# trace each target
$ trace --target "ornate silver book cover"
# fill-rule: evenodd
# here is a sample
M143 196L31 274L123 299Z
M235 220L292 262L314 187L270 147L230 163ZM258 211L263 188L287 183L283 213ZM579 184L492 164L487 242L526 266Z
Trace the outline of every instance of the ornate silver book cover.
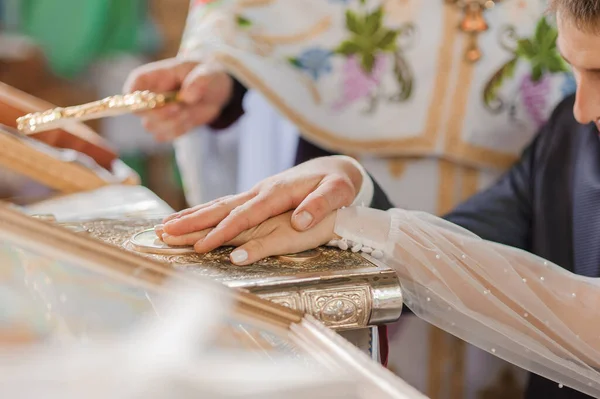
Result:
M337 330L355 329L396 321L400 316L402 305L401 289L395 273L368 256L331 248L321 248L303 253L266 259L251 266L242 267L234 265L229 261L230 248L222 248L204 255L193 253L170 255L144 253L131 243L131 239L135 234L148 229L157 224L159 220L139 219L114 220L110 219L61 224L66 227L74 229L111 244L170 265L178 269L213 279L233 288L243 289L287 307L311 314L328 326Z

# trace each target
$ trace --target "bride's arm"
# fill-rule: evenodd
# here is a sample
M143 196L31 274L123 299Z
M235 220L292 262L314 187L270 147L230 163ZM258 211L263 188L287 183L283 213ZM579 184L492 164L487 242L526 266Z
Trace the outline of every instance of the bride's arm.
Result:
M524 251L483 240L459 227L429 214L394 209L386 213L365 208L349 208L338 211L335 229L336 235L383 252L382 261L399 273L408 306L420 317L484 349L532 371L581 390L600 392L600 375L593 369L600 364L600 329L597 322L600 287L595 280L575 275L551 263Z

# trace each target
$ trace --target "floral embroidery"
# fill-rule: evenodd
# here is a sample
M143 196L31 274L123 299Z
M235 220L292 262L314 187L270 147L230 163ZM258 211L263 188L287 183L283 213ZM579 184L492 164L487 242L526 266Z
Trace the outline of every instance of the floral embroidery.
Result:
M295 66L306 71L314 80L318 80L321 75L332 71L331 59L332 53L331 51L319 48L314 48L303 51L297 58L291 58L290 62Z
M252 26L252 21L243 16L238 14L237 16L236 14L236 22L239 28L248 28Z
M360 57L362 67L366 73L371 73L378 53L393 52L397 51L397 46L396 42L399 32L382 27L383 11L380 7L370 13L363 15L358 15L351 10L346 10L346 27L350 33L350 37L339 45L335 52L347 57L352 56L356 56Z
M367 98L369 102L367 112L373 112L381 99L394 102L406 101L412 94L414 77L401 49L398 45L398 37L403 36L411 36L414 32L414 26L408 23L395 30L383 26L383 9L380 7L371 12L366 11L361 15L350 10L346 10L346 27L351 35L336 48L335 53L346 58L346 62L342 71L342 87L341 98L333 104L333 109L338 111L359 100ZM390 95L382 92L380 84L386 68L393 68L393 74L398 85L397 93Z
M309 73L311 77L315 80L332 70L331 58L344 58L344 63L341 68L341 87L340 98L331 105L334 110L339 111L359 100L367 99L368 103L367 112L373 111L380 100L395 102L404 101L411 97L414 84L414 79L412 71L398 43L400 37L410 36L414 34L414 26L408 22L397 29L392 29L384 26L383 21L384 12L381 6L371 11L365 8L358 11L346 10L345 17L345 23L346 29L349 34L345 40L332 50L322 49L310 49L303 52L297 57L290 58L290 62L295 66ZM392 94L385 94L380 86L385 72L389 69L393 69L393 75L397 83L397 92ZM346 5L348 0L336 0L334 1ZM365 6L365 1L360 1L361 6Z
M552 79L550 74L544 74L536 80L536 77L531 74L525 74L520 85L520 92L524 107L530 117L539 129L546 121L546 116L544 112L546 108L548 96L551 94L552 86Z
M387 58L383 55L379 55L374 59L374 64L370 73L366 73L362 64L358 56L352 56L348 57L346 62L343 67L342 71L343 79L343 90L341 94L341 98L333 104L333 109L338 111L343 109L357 100L370 96L379 85L387 63ZM370 105L370 110L374 109L375 103L373 100Z
M516 67L520 61L528 62L531 68L530 73L523 76L519 87L521 96L525 109L533 121L539 126L545 122L545 117L544 113L551 90L551 81L550 76L554 74L568 72L569 68L556 49L557 30L549 24L544 16L538 22L533 38L516 38L516 28L510 26L502 31L500 35L516 40L516 46L511 47L505 43L501 43L503 47L513 54L513 58L498 69L485 86L483 94L483 100L487 109L495 113L502 112L505 108L505 102L498 93L506 81L514 78Z

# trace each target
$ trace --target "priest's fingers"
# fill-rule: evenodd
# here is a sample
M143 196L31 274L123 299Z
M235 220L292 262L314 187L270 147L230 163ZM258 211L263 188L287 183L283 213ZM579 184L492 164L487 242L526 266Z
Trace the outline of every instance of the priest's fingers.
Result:
M162 142L174 140L176 138L180 135L186 132L184 128L188 127L184 118L179 115L172 118L164 120L159 120L147 118L142 118L142 124L145 130L151 133L156 141ZM190 124L189 126L190 130L192 127Z
M343 207L351 205L356 194L354 186L349 178L342 175L330 175L325 177L316 189L305 198L295 211L292 218L292 224L294 228L300 231L304 231L312 227L323 220L331 212Z
M181 85L180 98L187 103L191 104L196 103L202 100L209 85L217 79L228 76L219 65L212 63L204 63L197 66L187 75ZM223 90L227 91L231 87L222 87Z
M161 136L166 136L171 133L173 128L177 125L182 123L183 106L180 104L169 104L163 108L155 109L157 110L146 111L140 114L142 126L143 126L145 130L151 133L156 137Z
M173 113L171 117L164 119L156 118L152 116L142 117L142 123L145 129L153 134L156 141L171 141L184 134L196 127L204 124L210 121L211 116L206 113L205 107L199 105L191 107L185 107Z
M179 89L186 77L198 64L197 62L183 61L173 58L147 64L133 70L128 77L124 86L124 93L141 90L148 90L156 92L164 92Z
M173 107L164 112L159 109L143 115L142 118L142 124L145 129L153 134L156 140L161 141L170 141L188 132L198 126L202 126L214 120L220 114L220 109L218 106L202 104L190 106L184 106L180 104L173 104Z
M240 194L219 199L208 206L199 208L193 212L171 220L164 224L163 230L170 235L181 235L214 227L218 225L222 220L228 216L233 209L249 200L256 195L252 192L246 192Z
M176 116L182 112L184 105L177 103L169 104L162 107L147 111L140 112L139 114L142 118L142 122L145 124L154 124L158 122L168 120Z
M171 246L189 246L193 245L198 241L202 239L209 233L211 229L207 229L199 231L178 236L170 235L164 232L161 237L163 242Z

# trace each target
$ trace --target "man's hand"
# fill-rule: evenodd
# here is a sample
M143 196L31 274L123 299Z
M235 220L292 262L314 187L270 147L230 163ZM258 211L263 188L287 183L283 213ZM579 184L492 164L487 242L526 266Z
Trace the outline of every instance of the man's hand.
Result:
M237 195L222 198L172 215L164 220L165 225L157 226L157 233L160 237L164 232L171 236L180 236L198 232L194 245L196 251L202 253L210 251L232 240L241 233L254 227L269 219L291 210L295 209L291 217L291 226L299 231L306 231L316 225L335 210L351 204L362 183L362 172L346 157L333 156L314 159L272 177L265 179L251 190Z
M221 70L208 65L195 62L172 59L168 59L142 66L131 73L125 85L124 92L130 92L140 90L147 90L159 93L170 91L179 90L180 103L170 104L162 108L141 113L144 128L153 134L156 140L161 142L170 141L186 133L195 127L210 123L218 117L232 96L233 84L231 77Z
M310 231L299 232L293 228L291 224L292 212L288 212L265 221L257 226L244 231L223 245L239 247L230 255L232 263L239 265L248 265L270 256L281 255L296 253L321 246L333 239L336 212L330 212L321 222L316 224ZM213 229L208 229L179 236L172 236L166 233L162 234L162 240L169 245L178 246L192 245L210 234Z

